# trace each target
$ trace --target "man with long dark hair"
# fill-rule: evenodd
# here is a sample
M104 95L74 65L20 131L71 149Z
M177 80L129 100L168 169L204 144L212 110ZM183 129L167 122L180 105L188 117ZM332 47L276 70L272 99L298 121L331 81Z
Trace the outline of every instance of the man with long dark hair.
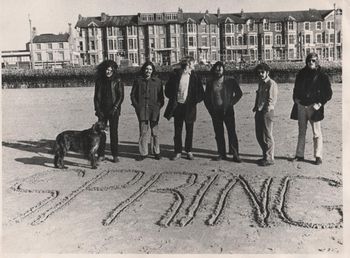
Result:
M151 129L151 142L152 152L157 160L161 159L160 152L158 122L159 122L160 110L164 104L164 99L163 88L161 80L154 76L156 70L154 64L148 61L143 64L141 71L142 77L138 78L134 81L131 93L131 101L137 115L139 122L139 127L140 133L139 142L140 160L145 159L148 155L148 130Z
M103 121L105 123L109 122L110 128L110 135L111 151L113 158L112 162L119 162L118 153L118 128L119 118L121 111L121 105L123 101L124 97L124 86L120 79L117 76L117 71L118 65L112 60L106 60L98 65L97 70L95 83L94 104L95 110L95 114L98 118L99 121ZM100 146L103 151L99 154L100 160L104 160L104 152L105 146Z
M323 144L321 128L321 121L324 117L324 105L332 98L332 91L330 82L328 76L322 72L318 63L318 55L315 53L309 53L306 58L306 65L297 75L293 92L293 100L297 105L297 117L293 117L298 120L298 125L299 129L298 140L295 159L298 161L304 161L305 139L308 120L310 123L312 128L313 136L314 150L315 164L319 166L322 162L322 154Z
M207 109L211 116L214 129L216 142L219 155L216 159L218 161L223 159L227 159L226 150L226 146L224 134L224 123L226 126L229 143L229 150L233 155L233 161L240 163L241 161L239 155L238 140L235 128L235 124L234 105L242 98L242 92L236 79L224 77L225 67L222 61L217 61L213 66L211 70L211 76L206 85L204 102Z

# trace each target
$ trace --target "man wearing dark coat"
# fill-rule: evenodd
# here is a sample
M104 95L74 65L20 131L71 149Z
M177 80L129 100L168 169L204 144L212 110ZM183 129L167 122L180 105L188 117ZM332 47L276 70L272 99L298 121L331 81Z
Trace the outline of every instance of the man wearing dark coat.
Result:
M332 91L330 82L328 76L323 72L318 64L318 55L315 53L309 53L306 58L306 66L301 70L299 72L296 77L293 93L293 100L297 107L297 117L293 115L293 118L298 120L299 133L295 159L298 161L304 160L305 140L307 127L307 123L310 122L312 128L313 136L314 150L315 164L319 166L322 162L322 156L323 142L321 128L321 123L320 121L324 119L324 106L332 97Z
M163 86L161 80L153 75L156 71L153 62L148 61L143 64L141 71L142 77L135 80L131 91L131 101L137 115L139 122L140 137L139 140L140 161L144 159L148 156L148 130L151 129L151 144L152 152L157 160L161 159L160 153L159 136L158 121L159 123L160 110L164 104L164 99Z
M181 69L175 71L173 75L171 75L165 86L165 95L169 100L164 115L169 121L174 116L174 127L175 131L174 142L174 149L175 155L171 160L176 160L181 158L182 148L182 132L183 124L185 123L186 130L185 145L185 151L189 160L193 160L194 158L192 152L193 130L194 123L196 119L196 105L202 101L204 96L204 91L202 83L200 79L194 71L194 61L193 57L186 57L181 62Z
M224 134L224 125L225 123L228 135L230 153L233 153L233 161L240 163L241 161L239 155L238 140L235 127L234 105L242 98L242 92L236 80L232 78L228 78L224 76L224 65L220 60L213 65L211 72L212 78L207 81L204 102L207 109L211 116L214 129L216 142L219 155L216 159L217 160L227 159L226 150L226 146Z
M118 65L112 60L106 60L98 65L97 70L97 77L95 83L94 103L95 113L99 121L102 121L106 124L108 120L110 127L110 135L111 151L113 158L112 162L119 162L118 153L118 128L119 118L121 111L121 105L123 101L124 97L124 85L117 76L117 71ZM104 154L105 146L100 146L101 150L103 150L99 154L100 160L104 160Z

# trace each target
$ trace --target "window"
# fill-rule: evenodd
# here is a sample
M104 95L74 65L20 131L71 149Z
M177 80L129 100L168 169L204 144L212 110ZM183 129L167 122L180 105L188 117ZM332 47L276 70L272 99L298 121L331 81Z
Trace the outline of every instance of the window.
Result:
M163 26L159 26L159 32L160 34L164 34L164 27Z
M37 54L37 61L42 61L42 57L41 53L37 53L36 56Z
M79 43L79 47L81 51L85 50L83 48L83 42L81 40Z
M62 49L63 49L64 45L61 41L59 44L59 48Z
M232 37L226 37L226 46L231 46L235 44L232 42L234 42L234 38Z
M48 43L48 49L52 49L52 43Z
M306 34L305 37L305 42L306 44L310 44L311 42L311 35L310 34Z
M255 45L255 37L253 36L249 36L249 44L251 45Z
M93 28L89 28L89 36L94 36L95 34L95 29Z
M171 39L171 46L172 48L176 48L177 47L176 43L176 39L177 38L173 37Z
M271 59L271 50L270 49L266 49L265 52L265 59L267 59L267 60Z
M337 34L337 43L341 43L341 32L340 30Z
M155 42L154 38L150 38L149 40L150 46L151 48L155 48Z
M211 57L212 60L217 60L217 52L214 52L213 50Z
M118 49L124 49L124 40L122 39L118 39Z
M170 32L172 33L176 33L176 25L175 24L171 24L170 27Z
M140 49L144 49L144 39L140 39Z
M116 28L117 32L117 36L122 37L123 36L123 32L122 28Z
M165 44L165 38L161 38L160 41L160 48L162 48L162 49L166 47Z
M154 28L152 24L150 27L149 25L149 34L154 34Z
M205 36L201 38L203 48L204 47L208 47L208 37Z
M275 30L278 31L282 31L282 23L276 23L275 26Z
M169 14L165 14L166 19L169 20L177 20L177 14L175 13L167 13Z
M53 61L53 53L48 53L48 59L49 61Z
M137 31L135 26L129 26L128 25L127 30L128 35L137 35Z
M250 22L248 26L248 30L251 31L255 30L254 29L254 22Z
M113 35L112 28L113 27L109 27L108 26L107 31L108 36L112 36Z
M114 60L114 54L109 54L109 60Z
M294 49L289 49L288 52L288 58L290 59L294 59Z
M304 22L304 30L310 30L310 22Z
M137 53L129 53L129 59L133 64L137 64Z
M318 30L322 30L322 22L318 21L317 23L316 21L316 29Z
M334 22L332 21L328 21L327 24L327 29L334 29Z
M316 34L316 43L322 43L322 34Z
M255 52L252 48L251 50L250 48L249 55L251 59L251 60L255 60Z
M243 25L242 24L238 24L237 27L237 31L240 32L243 30Z
M323 43L329 43L329 35L327 34L325 34L325 42Z
M188 46L194 47L195 45L195 38L193 37L189 37L188 40Z
M113 50L114 49L113 46L114 48L113 41L113 40L108 40L108 48L109 50Z
M95 50L95 41L90 41L90 48L91 50Z
M271 43L271 36L269 35L265 35L265 45L270 45Z
M234 24L225 24L225 33L234 33Z
M293 21L289 21L288 24L288 29L290 30L294 30L294 22Z
M270 23L268 22L264 22L263 25L264 30L266 31L270 30Z
M191 23L190 22L187 26L189 34L190 33L194 33L195 31L195 25Z
M291 44L295 44L295 36L293 35L289 35L288 38L288 43Z
M212 37L211 40L211 45L212 47L216 47L217 45L217 38L216 37Z
M37 50L41 50L41 44L36 44L36 48Z
M276 35L276 43L277 45L281 45L282 43L282 36L280 35Z
M59 59L60 60L62 60L63 62L64 58L64 52L60 51L59 53L58 51Z
M156 19L157 21L161 21L163 19L163 15L161 13L157 13L159 14L156 14Z
M137 40L135 39L129 39L128 42L128 49L137 49Z
M210 25L211 33L216 33L217 31L217 26L215 25Z
M242 36L238 36L237 41L238 41L238 45L243 45L243 37Z
M335 42L334 38L334 34L330 34L329 39L329 43L334 43Z

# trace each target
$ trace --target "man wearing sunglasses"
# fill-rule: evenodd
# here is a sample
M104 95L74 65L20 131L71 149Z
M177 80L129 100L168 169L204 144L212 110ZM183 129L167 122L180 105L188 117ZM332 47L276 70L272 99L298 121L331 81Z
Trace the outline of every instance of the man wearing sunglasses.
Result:
M296 77L293 93L293 100L297 107L297 116L291 117L298 120L299 133L295 159L298 161L304 161L305 139L307 127L307 123L310 122L312 128L313 136L314 150L315 164L319 166L322 162L322 154L323 144L321 128L321 121L324 117L324 105L332 98L332 91L330 82L328 76L322 72L318 63L318 55L315 53L309 53L306 58L306 66L300 70Z

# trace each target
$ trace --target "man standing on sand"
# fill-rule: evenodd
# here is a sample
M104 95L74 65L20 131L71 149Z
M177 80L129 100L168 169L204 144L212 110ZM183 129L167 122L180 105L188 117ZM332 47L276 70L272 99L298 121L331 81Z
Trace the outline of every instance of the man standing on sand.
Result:
M118 77L117 72L118 65L112 60L106 60L98 65L97 69L95 85L94 101L95 115L97 116L99 121L103 121L106 125L109 121L110 129L110 139L112 156L113 156L112 162L119 162L118 153L118 130L119 118L121 111L121 105L124 99L124 85ZM101 153L99 153L99 160L101 161L105 159L104 154L105 146L101 146Z
M229 142L229 149L233 154L233 161L240 163L241 161L238 149L238 140L235 128L235 122L234 105L242 98L242 92L239 85L235 79L227 78L224 75L224 70L225 68L223 62L219 61L213 65L211 72L212 78L207 82L204 101L206 107L211 116L214 129L216 142L219 155L216 159L218 161L227 159L226 152L226 146L224 132L224 123L226 126Z
M265 63L261 63L256 66L255 70L259 79L258 89L256 92L256 96L255 105L252 112L255 112L255 125L256 137L261 148L263 152L263 158L258 160L258 165L263 166L269 166L274 164L274 145L275 147L274 139L272 134L273 128L274 109L277 101L278 88L276 82L269 77L270 67Z
M165 87L165 95L169 100L164 115L169 121L174 116L174 127L175 131L174 142L174 150L175 154L172 160L176 160L181 158L182 148L182 132L183 124L185 123L186 130L185 147L185 151L189 160L193 160L194 158L192 152L193 130L194 123L196 119L196 105L202 101L204 96L204 91L202 83L200 79L194 71L194 57L186 57L180 62L181 69L175 71L173 75L171 75Z
M318 55L315 53L310 53L306 58L306 65L297 75L293 92L293 100L297 107L297 117L291 117L298 120L299 133L295 159L298 161L304 161L305 139L308 120L312 127L314 147L315 164L319 166L322 162L322 154L323 144L321 128L321 121L324 117L324 106L332 97L332 91L330 82L328 76L322 72L318 63Z

